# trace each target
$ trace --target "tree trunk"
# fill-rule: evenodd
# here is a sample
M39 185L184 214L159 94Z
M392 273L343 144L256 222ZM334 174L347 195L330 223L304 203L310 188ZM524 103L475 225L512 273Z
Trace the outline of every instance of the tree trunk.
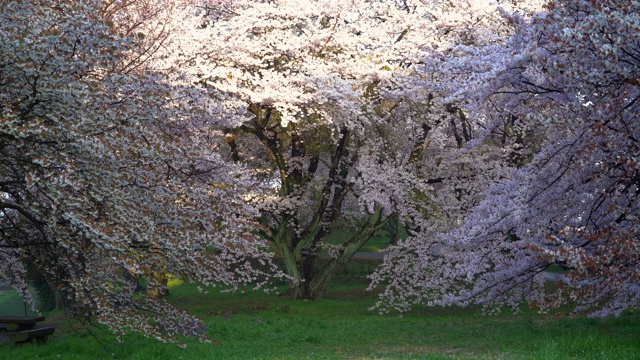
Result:
M124 279L130 282L134 287L134 291L135 293L142 292L146 292L146 287L141 285L140 284L139 278L131 273L128 269L123 269L123 275Z
M297 294L299 299L317 300L322 298L325 289L338 270L347 264L358 250L370 239L374 232L382 227L389 219L382 220L382 207L377 205L374 213L370 214L368 221L361 229L345 242L343 251L339 254L337 258L331 258L328 262L323 263L318 273L314 271L319 257L315 254L306 257L302 265L304 277L304 281L302 284L302 291Z
M303 282L303 278L300 265L302 261L301 253L297 253L291 250L282 251L283 260L286 273L290 276L288 293L292 299L298 299L302 292L301 290Z
M49 288L53 294L54 298L54 306L56 310L59 309L63 309L65 305L63 294L61 292L58 288L54 281L53 281L47 276L43 276Z
M164 273L160 272L154 272L147 277L147 296L152 299L159 299L168 295L169 293L168 287L167 285L168 281L167 277Z
M400 239L399 222L398 216L394 215L389 219L388 226L390 238L389 244L396 245Z

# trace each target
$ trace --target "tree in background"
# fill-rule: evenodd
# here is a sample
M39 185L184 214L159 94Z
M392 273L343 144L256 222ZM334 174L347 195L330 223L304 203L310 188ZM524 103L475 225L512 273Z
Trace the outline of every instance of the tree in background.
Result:
M176 336L202 333L203 323L150 293L134 298L135 285L128 276L145 277L149 288L158 289L166 273L208 285L221 283L232 286L253 281L259 287L261 272L250 266L250 259L267 264L270 257L262 251L263 244L250 230L258 226L251 221L252 211L243 202L244 195L255 190L239 169L226 163L210 148L207 138L213 118L205 110L194 106L195 91L169 84L166 73L150 67L151 61L168 39L167 16L171 16L172 3L126 2L91 0L79 2L23 0L0 2L0 214L0 275L27 297L24 262L35 267L56 286L67 306L84 317L90 315L120 335L131 329L162 340L177 340Z
M518 306L523 300L547 310L569 303L578 311L588 311L595 316L618 315L626 309L637 307L640 301L639 202L640 186L640 122L638 118L640 90L640 5L638 1L549 1L543 10L529 16L503 11L504 16L514 28L514 33L506 43L474 49L461 49L457 56L446 57L445 72L470 73L458 95L468 97L473 113L487 118L492 129L509 129L518 134L536 134L539 148L525 158L508 178L491 187L486 198L465 220L461 227L443 236L447 244L438 258L433 257L423 239L410 240L394 261L388 260L376 281L389 281L390 286L378 305L404 310L416 303L439 305L479 303ZM544 285L544 271L555 264L569 269L566 279L549 293Z
M432 210L433 184L444 182L444 178L430 179L432 167L456 167L457 156L444 156L471 139L476 128L454 104L444 102L438 90L425 86L429 74L419 71L420 61L435 46L447 46L456 39L442 28L454 26L460 12L468 11L466 2L321 1L301 2L209 1L184 9L183 16L173 19L185 25L173 52L165 59L191 74L184 81L198 84L221 104L220 111L232 125L221 129L229 158L248 167L269 191L252 199L264 226L259 232L283 258L286 271L290 276L293 298L318 299L330 279L379 228L396 215L413 229L429 227ZM337 245L324 241L337 220L351 207L346 204L356 204L362 220L353 235Z

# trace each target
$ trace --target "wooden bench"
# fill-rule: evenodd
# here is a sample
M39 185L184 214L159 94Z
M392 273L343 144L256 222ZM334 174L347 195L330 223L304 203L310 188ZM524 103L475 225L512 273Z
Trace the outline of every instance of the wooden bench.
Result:
M45 320L45 316L34 316L30 317L24 316L4 316L0 318L0 324L4 324L5 330L9 332L13 332L31 329L35 327L36 323L41 322Z
M55 326L51 325L46 325L40 326L30 329L21 331L6 333L10 341L16 344L30 341L34 341L41 340L46 341L48 336L52 334L55 330Z
M0 331L3 331L3 337L16 344L31 341L44 340L55 331L55 326L51 325L46 325L36 324L45 320L45 316L2 316L0 319Z

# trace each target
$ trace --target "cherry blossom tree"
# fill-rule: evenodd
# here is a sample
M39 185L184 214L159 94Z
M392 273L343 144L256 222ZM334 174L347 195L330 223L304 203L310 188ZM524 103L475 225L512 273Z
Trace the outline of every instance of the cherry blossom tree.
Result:
M130 277L145 277L149 289L159 289L166 273L207 285L225 284L233 287L243 283L263 284L262 271L252 267L250 261L262 263L269 272L273 271L262 241L254 235L253 210L244 204L244 197L258 190L240 168L224 163L208 139L214 117L208 109L195 106L198 95L193 88L182 88L167 81L178 74L151 67L152 61L169 39L168 18L174 5L164 2L87 0L83 2L22 0L0 2L0 199L0 276L27 297L24 264L33 265L55 284L69 310L79 316L108 325L118 336L132 330L163 340L177 341L179 335L205 334L202 321L175 308L152 291L138 297Z
M378 306L403 310L416 303L439 305L479 303L518 306L525 301L544 310L569 303L578 312L586 311L595 316L619 315L625 309L637 307L640 300L639 253L638 249L640 168L638 160L640 132L638 100L640 93L640 1L599 1L569 0L548 2L543 10L529 15L502 10L504 17L514 28L514 34L503 43L474 49L463 49L454 57L447 57L443 70L469 74L456 96L467 96L474 113L487 118L491 129L510 129L519 134L536 134L538 146L506 179L490 188L484 201L476 207L461 227L440 237L447 244L438 258L429 253L429 242L418 238L410 240L386 265L375 281L389 284ZM569 269L565 280L550 290L544 286L544 271L555 264Z
M443 184L445 178L428 171L438 168L447 171L442 161L454 168L464 162L446 154L472 139L476 127L453 102L443 102L444 96L438 89L426 86L429 74L417 70L422 58L429 55L429 49L448 46L461 34L453 30L459 12L471 11L467 2L389 1L279 1L262 2L248 1L207 1L183 8L182 15L173 19L186 25L165 58L166 63L176 64L190 74L182 79L185 83L196 83L209 92L211 101L221 103L220 113L231 124L223 128L227 157L252 169L252 174L270 190L252 199L264 227L258 232L284 260L284 266L291 279L292 297L318 299L330 279L379 228L395 215L415 229L430 226L424 217L431 216L435 184ZM354 202L359 209L360 221L355 233L338 245L326 244L326 236Z

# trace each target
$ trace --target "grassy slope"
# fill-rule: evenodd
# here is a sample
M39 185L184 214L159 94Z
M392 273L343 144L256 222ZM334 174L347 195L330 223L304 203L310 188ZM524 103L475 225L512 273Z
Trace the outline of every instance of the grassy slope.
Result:
M17 292L8 288L0 291L0 316L7 315L26 315L30 316L35 314L30 305L25 306L24 302ZM29 288L31 295L35 297L37 302L37 300L35 289ZM0 359L2 359L1 355Z
M260 293L200 294L192 285L182 285L172 289L170 300L206 319L210 335L220 341L222 345L201 344L194 340L188 340L189 345L186 349L133 335L127 338L125 345L111 347L126 359L372 359L426 359L471 358L506 359L640 359L640 312L630 313L615 319L588 319L580 317L567 317L557 318L527 312L519 315L508 314L492 317L484 317L475 309L419 309L402 317L376 315L366 310L375 300L375 296L364 292L363 285L355 283L347 284L335 284L328 292L325 300L313 302L293 302L274 295ZM63 325L48 343L22 346L0 345L0 359L31 359L35 358L58 359L105 359L109 357L91 336L72 332L69 325ZM61 314L52 317L61 321Z

